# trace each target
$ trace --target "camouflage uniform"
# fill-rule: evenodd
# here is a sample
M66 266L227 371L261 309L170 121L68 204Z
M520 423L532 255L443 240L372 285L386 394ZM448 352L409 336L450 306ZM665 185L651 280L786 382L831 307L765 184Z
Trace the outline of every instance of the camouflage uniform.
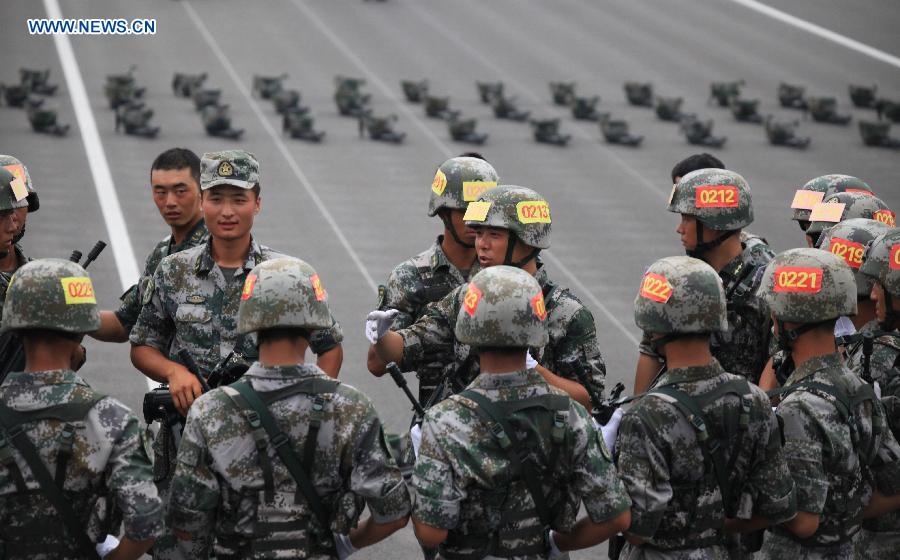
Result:
M23 183L21 176L28 177L23 165L6 165L0 169L0 212L11 214L22 208L28 207L31 212L32 201L37 201L37 195L29 192L30 176L27 182ZM21 346L17 336L11 332L0 334L0 368L11 367L10 371L22 368L24 364L24 353L20 354L21 360L17 363L12 363ZM15 271L29 260L15 242L15 237L13 247L16 259L16 269L9 271L0 271L0 318L2 318L2 313L6 292L12 276ZM0 162L9 162L9 156L0 156ZM0 384L4 380L0 376Z
M82 525L91 542L102 542L107 534L117 535L123 521L125 536L136 541L157 537L162 528L161 503L152 480L151 465L143 447L139 422L129 409L117 401L96 392L70 369L12 373L0 389L0 400L7 429L0 432L0 554L3 558L54 559L84 558L76 536L69 533L62 514L55 509L16 443L16 438L24 436L34 445L41 460L51 472L56 472L56 483L71 506L76 522ZM99 328L100 318L90 279L84 269L72 262L55 259L46 259L29 263L20 268L7 295L3 331L40 328L67 333L83 333ZM21 426L23 435L16 436L12 425Z
M248 424L223 389L216 389L202 396L191 406L179 453L169 508L172 527L198 535L213 531L217 538L215 550L218 558L263 558L263 551L250 545L250 539L279 539L292 542L297 558L337 558L332 551L314 548L314 535L307 534L311 512L303 499L295 501L297 486L271 447L267 451L274 473L274 501L266 501L256 443ZM334 393L327 394L315 458L309 477L334 516L332 531L345 535L354 525L363 507L362 498L378 522L388 522L408 514L410 506L409 493L385 443L382 427L374 408L366 396L349 385L339 383ZM243 377L259 392L284 390L311 379L330 379L315 365L264 367L256 362ZM296 395L276 402L268 407L296 449L303 449L308 430L313 400L307 395ZM299 519L305 521L292 530L282 528L280 535L276 524Z
M574 372L578 369L587 373L592 388L598 396L603 394L606 371L606 367L600 352L593 315L583 303L567 289L559 286L549 278L542 266L535 276L543 291L547 314L546 326L549 334L549 343L540 349L532 349L533 355L542 365L555 374L580 383ZM441 300L428 307L424 315L410 327L396 331L403 337L404 345L401 369L413 370L431 353L442 352L454 356L454 360L445 367L443 375L451 376L449 380L454 393L469 383L480 373L477 353L468 345L460 343L454 336L455 323L466 292L465 286L459 286Z
M186 236L180 244L175 244L171 235L165 237L156 245L146 259L144 271L138 283L129 288L121 297L121 303L119 309L114 313L126 331L130 332L137 320L143 305L147 287L152 280L154 272L163 258L167 256L202 244L206 242L209 234L204 221L201 219ZM146 295L149 301L150 295Z

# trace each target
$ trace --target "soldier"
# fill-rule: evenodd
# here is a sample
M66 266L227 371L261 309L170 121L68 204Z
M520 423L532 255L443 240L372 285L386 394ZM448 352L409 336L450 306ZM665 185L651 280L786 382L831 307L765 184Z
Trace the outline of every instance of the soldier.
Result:
M606 369L599 349L593 315L572 293L550 280L538 257L540 251L550 247L551 217L549 205L542 195L525 187L502 185L482 193L476 201L469 203L464 219L465 225L475 230L475 247L480 269L503 264L521 268L534 276L543 289L549 343L540 348L532 348L530 356L540 362L529 362L550 384L562 389L587 408L591 407L589 390L599 398L603 392ZM432 304L414 324L395 332L391 331L394 312L373 311L367 319L366 333L375 350L375 356L384 364L395 361L405 370L414 370L430 356L443 352L453 355L444 368L438 398L446 398L446 392L456 393L478 375L479 367L478 353L456 338L454 326L466 296L465 286L458 286L440 301Z
M753 383L757 383L769 357L769 344L771 333L769 313L762 299L755 295L759 268L765 265L764 248L757 248L755 253L746 253L741 241L740 231L754 221L750 189L745 179L737 173L722 169L700 169L683 176L673 187L668 207L668 211L682 214L681 222L676 230L680 235L687 254L705 261L717 271L724 284L728 307L728 328L711 336L712 353L728 372L743 376ZM653 377L659 372L661 360L653 350L651 342L646 332L640 346L640 353L635 380L635 394L650 388Z
M413 324L425 313L427 306L442 299L455 288L466 282L472 270L477 271L474 231L463 223L465 209L469 202L476 200L484 191L496 187L499 178L493 166L485 160L472 157L456 157L447 160L438 168L432 183L428 211L430 217L438 216L444 224L444 231L429 249L399 264L393 269L386 285L379 286L379 298L376 309L380 311L396 310L390 330L406 329ZM450 357L448 352L439 352L434 355L423 355L416 370L419 383L419 402L427 402L440 381L443 368ZM368 369L375 375L383 375L385 371L373 348L369 348Z
M151 379L168 384L176 409L184 416L196 397L201 394L201 386L196 376L177 360L178 351L184 349L190 354L202 377L224 380L238 376L257 356L255 335L236 333L236 316L246 274L259 263L282 255L257 243L250 232L261 202L258 164L253 154L240 150L205 153L201 161L201 204L205 222L210 234L207 242L163 258L141 297L145 302L130 334L132 363ZM333 321L332 328L319 330L311 334L311 348L336 376L339 369L342 353L340 345L343 336L337 323ZM169 426L163 426L155 444L156 479L161 492L165 496L174 468L175 443ZM173 536L169 533L162 537L154 550L154 558L180 557Z
M870 386L862 381L844 366L835 345L834 328L837 317L854 315L857 309L855 281L850 267L837 256L822 250L803 248L780 253L766 268L759 290L770 306L780 349L788 352L796 367L779 393L782 398L776 412L782 425L787 462L796 487L798 515L794 519L769 531L763 549L764 558L799 558L812 559L851 558L853 553L852 537L859 531L861 518L881 514L900 505L900 447L886 425L885 411Z
M831 194L827 194L822 202L814 205L810 213L810 223L805 232L809 247L820 247L820 237L823 231L834 224L848 219L859 218L873 219L884 223L891 227L895 227L896 223L895 215L881 199L868 192L838 192Z
M871 348L852 357L848 362L849 367L866 382L879 384L881 400L886 409L889 425L895 438L900 437L900 257L900 230L895 229L878 236L867 249L864 261L859 272L867 278L872 287L871 298L875 303L877 320L882 330L877 338L873 336ZM895 556L900 547L900 512L894 511L863 522L862 531L857 539L856 554L862 560L886 560Z
M0 263L3 267L0 271L0 316L2 316L3 302L13 273L28 260L15 242L17 237L24 228L20 216L26 214L29 204L27 200L27 191L24 183L6 168L1 168L0 173ZM0 369L7 371L20 371L24 366L24 355L21 351L21 342L15 333L9 332L0 335ZM4 380L0 374L0 384Z
M810 224L810 214L813 207L827 196L841 192L872 193L872 189L862 180L852 176L840 174L828 174L813 179L804 184L795 194L792 204L792 220L797 222L800 229L806 232ZM806 191L813 193L821 193L821 195L807 193Z
M734 550L727 534L748 532L791 519L796 514L793 484L787 471L778 424L767 395L743 376L728 373L713 355L711 336L728 330L726 295L719 275L710 265L689 256L661 258L647 270L634 304L635 323L649 336L655 349L665 358L667 368L653 389L638 398L622 419L615 448L618 468L633 500L632 522L621 558L633 560L645 558L702 559L739 558L740 554Z
M416 536L425 548L440 547L441 558L557 558L565 551L594 546L630 525L629 500L606 448L585 409L560 390L549 385L535 369L526 365L528 348L546 346L548 338L542 288L529 272L511 266L495 266L477 273L469 284L455 323L456 339L480 350L481 372L464 391L428 409L422 427L422 440L412 482L416 495L413 519ZM575 522L582 501L589 515Z
M246 277L238 313L237 331L245 336L257 332L260 356L238 383L203 394L189 410L169 505L173 528L182 539L215 534L215 558L345 558L352 552L381 540L407 524L410 506L409 492L386 445L382 425L371 402L361 391L332 379L320 368L303 363L311 332L329 329L333 322L322 283L313 268L299 259L284 257L259 263ZM364 505L372 515L356 527Z
M151 165L150 180L153 200L161 216L170 229L170 234L158 242L146 259L143 273L139 281L123 294L119 308L115 311L101 311L101 328L89 335L98 340L110 342L125 342L140 313L142 304L152 296L148 290L159 262L168 255L206 243L208 239L208 233L200 207L200 159L193 151L183 148L172 148L160 154Z
M69 366L84 334L99 327L99 315L91 282L85 270L73 262L45 258L25 264L16 273L6 296L2 332L16 331L25 345L26 359L24 371L13 372L0 388L0 523L0 545L4 559L125 558L138 559L151 547L162 526L161 503L153 484L151 465L142 445L139 421L123 404L91 389ZM116 533L124 520L124 536L120 543L108 533Z

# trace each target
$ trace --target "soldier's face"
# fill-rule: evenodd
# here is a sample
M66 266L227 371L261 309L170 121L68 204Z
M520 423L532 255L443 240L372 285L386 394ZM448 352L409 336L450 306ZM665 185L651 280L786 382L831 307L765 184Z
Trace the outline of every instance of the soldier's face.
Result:
M18 221L17 235L22 233L26 226L26 221L28 212L28 208L26 207L24 208L20 208L15 210L16 217Z
M697 244L696 229L697 225L696 218L693 216L682 214L680 223L676 229L676 233L680 235L681 242L686 250L694 250Z
M473 245L475 241L475 231L471 228L465 225L463 218L466 212L462 210L450 210L450 221L458 236L465 242Z
M181 169L164 170L160 169L151 171L151 182L154 202L165 222L171 227L182 227L191 223L198 215L200 211L200 189L191 174L189 167Z
M202 198L202 211L208 229L213 237L225 240L235 240L248 236L252 228L254 219L260 208L260 200L253 191L233 186L221 185L204 192Z
M14 210L9 210L5 211L0 211L0 258L5 257L12 249L12 245L13 239L20 229L21 225L19 221L17 212Z
M475 245L476 253L480 266L484 268L504 264L509 238L509 230L491 227L480 227L475 229ZM532 248L522 243L516 243L513 252L512 261L517 262L521 260L531 253Z
M875 313L877 321L884 323L887 318L887 311L884 288L879 281L874 281L872 289L870 293L870 298L875 304ZM898 311L897 307L900 303L897 298L891 298L891 303L894 311Z

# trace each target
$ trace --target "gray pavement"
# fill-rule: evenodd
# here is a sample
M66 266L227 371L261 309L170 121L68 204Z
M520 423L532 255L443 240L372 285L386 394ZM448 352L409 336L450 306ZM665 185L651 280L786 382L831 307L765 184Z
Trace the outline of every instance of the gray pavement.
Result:
M650 111L626 105L620 84L629 79L653 81L659 94L685 96L685 110L716 119L716 133L728 136L726 148L713 152L751 182L757 217L752 229L781 251L804 242L787 209L794 190L814 176L838 172L862 176L892 208L900 208L898 152L863 148L856 129L800 121L814 142L806 152L771 147L759 126L735 123L727 111L706 104L711 80L745 79L745 95L762 99L761 112L801 118L777 106L775 91L780 80L805 84L810 92L837 95L843 110L850 111L847 83L877 83L883 96L900 99L900 72L890 66L727 1L649 0L644 2L391 0L387 2L278 0L268 2L98 0L61 5L65 17L154 17L158 33L151 37L72 36L75 53L89 96L135 255L140 262L166 230L148 194L149 164L160 151L179 144L199 152L236 146L255 152L261 162L263 209L254 232L261 243L308 260L318 269L346 335L343 379L369 393L390 429L401 429L409 420L409 408L388 379L374 379L365 370L364 318L375 302L375 284L383 282L394 265L429 246L441 225L424 214L434 168L445 158L471 148L451 141L443 122L425 118L421 107L403 102L399 79L429 78L433 92L450 96L453 107L479 119L479 129L491 135L480 151L496 166L504 182L528 185L545 194L553 206L554 238L545 259L553 277L579 295L594 313L611 382L631 383L636 354L631 305L641 274L655 258L680 253L675 217L663 210L670 187L668 171L676 161L699 150L687 144L674 124L659 122ZM25 246L32 256L67 256L73 248L86 252L97 238L109 240L56 51L50 36L27 36L25 18L46 16L40 1L6 0L0 82L16 81L19 66L50 67L61 91L50 101L74 128L65 139L32 134L23 111L0 106L0 152L17 154L29 167L42 200L42 210L31 216ZM891 53L900 55L900 8L888 1L868 0L861 5L843 0L829 3L771 1L773 5ZM377 113L396 113L408 139L399 147L358 139L356 122L338 116L332 99L334 75L363 76ZM601 95L601 109L628 119L645 141L639 150L603 144L596 126L573 121L566 112L550 104L548 80L577 80L579 93ZM101 93L105 75L124 71L133 63L163 132L151 141L114 133L114 117ZM270 104L249 95L252 75L289 73L286 85L300 89L327 138L320 146L292 140L280 135L280 119ZM570 147L562 149L533 143L528 125L497 121L477 97L475 80L501 80L532 114L563 117L563 131L574 134ZM207 138L190 101L173 97L169 83L175 71L208 72L207 86L220 88L245 139L233 142ZM128 362L128 347L88 343L89 361L82 373L92 384L138 409L147 382ZM113 308L122 289L111 250L91 267L103 307ZM415 544L409 529L359 557L415 558ZM851 110L856 119L872 117L865 111ZM599 557L597 550L573 557Z

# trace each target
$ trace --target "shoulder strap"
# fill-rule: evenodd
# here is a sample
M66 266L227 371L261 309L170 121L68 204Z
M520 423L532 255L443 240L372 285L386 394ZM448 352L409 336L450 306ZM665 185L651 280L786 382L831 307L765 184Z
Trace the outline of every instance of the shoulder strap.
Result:
M531 462L526 455L526 451L519 441L506 416L494 403L484 396L474 391L466 390L459 394L469 399L477 404L476 412L487 425L510 462L514 473L520 473L532 497L538 517L546 528L552 524L551 513L547 507L541 484Z
M290 439L282 432L258 393L252 388L248 382L242 380L229 386L238 392L243 401L242 408L249 409L254 413L247 416L253 426L254 420L260 424L268 435L270 441L306 499L309 506L318 520L323 530L330 536L330 517L321 499L303 467L299 458L290 443Z
M93 543L80 522L71 504L54 481L53 477L40 457L39 452L28 438L17 418L18 413L0 402L0 422L7 436L20 452L39 484L43 493L60 515L70 537L75 539L80 553L88 557L94 558L98 557Z

